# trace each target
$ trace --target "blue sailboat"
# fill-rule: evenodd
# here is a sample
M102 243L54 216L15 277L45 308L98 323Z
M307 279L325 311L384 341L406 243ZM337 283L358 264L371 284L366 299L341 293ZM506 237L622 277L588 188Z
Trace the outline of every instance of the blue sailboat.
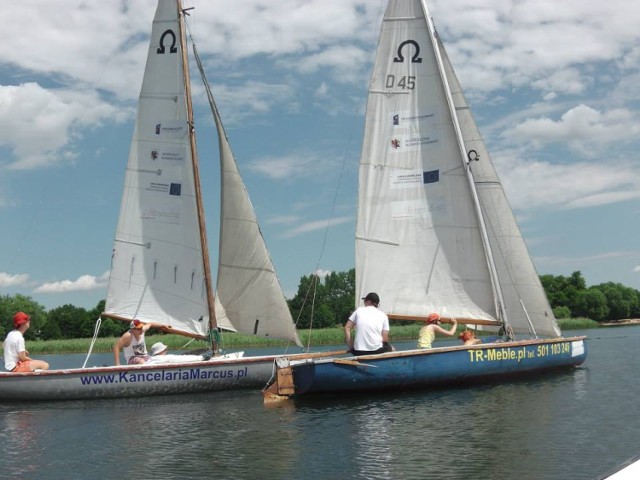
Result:
M498 341L476 345L404 351L365 356L299 360L278 358L276 379L265 391L265 399L324 392L348 392L459 384L525 375L581 365L587 357L586 337L563 338L504 191L451 64L433 24L425 0L390 0L384 17L369 91L359 175L358 215L356 233L356 299L371 291L377 292L390 319L423 320L434 311L445 321L455 318L459 323L498 333Z

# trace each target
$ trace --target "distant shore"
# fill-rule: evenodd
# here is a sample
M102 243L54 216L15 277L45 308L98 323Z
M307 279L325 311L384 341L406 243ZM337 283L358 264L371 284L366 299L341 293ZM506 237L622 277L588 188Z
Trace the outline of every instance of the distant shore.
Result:
M603 323L602 322L601 326L606 327L625 326L634 325L640 325L640 319L621 319L623 320L619 320Z

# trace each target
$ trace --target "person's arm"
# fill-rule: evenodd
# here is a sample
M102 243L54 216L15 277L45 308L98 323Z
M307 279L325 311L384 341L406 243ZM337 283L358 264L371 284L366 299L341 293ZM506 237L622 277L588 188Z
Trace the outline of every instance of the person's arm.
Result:
M451 322L452 324L450 329L446 330L438 325L434 325L435 329L442 334L449 336L453 336L455 334L457 327L457 323L456 319L452 319Z
M143 327L143 331L146 333L149 329L154 328L155 328L167 331L172 329L172 327L168 325L166 325L155 323L149 322L151 323L145 323Z
M382 333L382 337L383 343L388 343L389 339L389 331L387 330L383 330Z
M345 333L345 341L347 345L347 346L351 351L353 348L353 340L351 334L351 332L355 325L351 320L348 320L345 325L344 329Z
M23 351L18 352L18 357L21 362L33 360L28 356L28 351L25 350Z
M123 347L128 345L130 342L130 338L131 334L129 332L125 332L118 340L114 345L113 349L114 357L114 364L118 367L120 364L120 351ZM126 341L129 340L129 342Z

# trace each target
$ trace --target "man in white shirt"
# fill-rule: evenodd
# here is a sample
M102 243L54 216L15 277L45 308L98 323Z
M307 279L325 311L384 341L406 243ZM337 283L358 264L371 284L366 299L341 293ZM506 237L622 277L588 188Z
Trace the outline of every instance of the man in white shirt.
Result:
M378 308L380 302L380 298L374 291L363 297L365 307L359 307L349 318L345 326L345 340L351 352L355 355L378 354L394 350L388 342L389 328L389 320L386 314ZM355 335L351 334L355 328Z

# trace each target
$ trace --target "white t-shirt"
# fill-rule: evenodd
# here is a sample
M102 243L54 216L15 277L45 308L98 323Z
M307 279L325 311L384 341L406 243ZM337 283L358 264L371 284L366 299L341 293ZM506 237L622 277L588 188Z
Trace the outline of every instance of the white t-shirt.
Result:
M133 333L131 333L131 343L127 346L123 347L123 351L127 365L131 358L135 356L148 356L145 341L145 336L143 331L137 340Z
M354 323L356 328L354 342L354 349L364 351L375 351L383 347L382 331L389 331L389 321L387 315L376 307L370 305L363 307L359 307L348 319Z
M9 371L13 370L16 366L19 359L19 352L26 351L24 337L20 331L13 329L7 336L4 343L4 358L5 368Z

